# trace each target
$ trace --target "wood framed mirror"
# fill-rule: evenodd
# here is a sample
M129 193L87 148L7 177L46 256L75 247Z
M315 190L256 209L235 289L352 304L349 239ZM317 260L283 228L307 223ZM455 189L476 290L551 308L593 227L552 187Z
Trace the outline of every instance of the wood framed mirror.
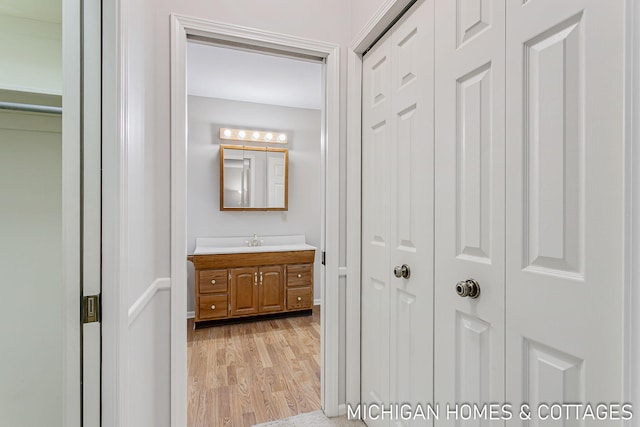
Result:
M288 211L288 149L284 148L254 147L227 145L220 145L220 211Z

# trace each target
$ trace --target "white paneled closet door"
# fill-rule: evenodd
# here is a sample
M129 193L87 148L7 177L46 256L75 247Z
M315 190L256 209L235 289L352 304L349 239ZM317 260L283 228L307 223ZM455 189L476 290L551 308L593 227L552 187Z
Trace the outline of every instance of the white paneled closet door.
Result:
M390 252L389 248L390 232L390 187L389 183L391 170L388 161L393 146L391 142L391 79L390 38L388 34L368 53L363 62L363 105L362 118L363 122L362 139L362 202L363 206L362 227L361 347L361 394L363 403L378 404L390 401L389 379L390 337L389 333L390 305ZM381 422L377 425L389 425ZM372 427L377 424L370 423Z
M504 1L482 0L457 1L437 0L436 5L436 57L435 101L436 107L435 181L435 399L443 413L447 404L466 403L479 405L504 402L504 312L505 290L504 260L505 240L505 143L504 130L505 102ZM445 412L436 425L459 425L455 415L448 419ZM463 425L498 425L502 423L471 419ZM477 282L479 295L472 293ZM472 292L464 297L467 288Z
M507 266L507 396L515 403L524 401L535 407L540 403L569 402L604 403L621 402L623 387L623 210L624 26L625 1L575 0L508 0L506 13L507 67ZM620 425L619 420L590 421L583 423L565 421L563 425Z
M388 32L364 58L363 69L363 213L362 354L362 403L387 406L391 403L425 404L432 401L433 373L433 125L433 32L434 0L421 0ZM367 419L368 426L389 425L389 415L384 420ZM394 425L425 425L419 422L395 420Z
M624 386L623 346L624 316L624 92L625 0L436 0L419 2L364 58L363 79L362 403L434 403L441 405L438 425L502 426L504 421L447 416L446 405L513 403L511 425L547 425L534 414L529 422L520 420L519 405L525 402L536 412L540 403L622 403ZM603 420L550 420L559 425L590 425ZM392 270L405 264L411 268L410 278L396 278ZM389 421L367 420L369 425L389 425ZM608 419L605 425L620 425L619 421Z

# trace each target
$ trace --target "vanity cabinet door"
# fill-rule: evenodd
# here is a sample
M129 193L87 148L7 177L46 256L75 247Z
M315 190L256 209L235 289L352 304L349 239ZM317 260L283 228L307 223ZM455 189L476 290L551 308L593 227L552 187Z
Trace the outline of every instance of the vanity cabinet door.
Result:
M284 311L284 267L280 265L274 266L261 267L259 271L259 311L262 313Z
M233 268L229 270L231 279L230 287L231 307L230 316L243 316L258 313L259 309L258 298L259 300L258 275L258 268L252 267L246 268Z

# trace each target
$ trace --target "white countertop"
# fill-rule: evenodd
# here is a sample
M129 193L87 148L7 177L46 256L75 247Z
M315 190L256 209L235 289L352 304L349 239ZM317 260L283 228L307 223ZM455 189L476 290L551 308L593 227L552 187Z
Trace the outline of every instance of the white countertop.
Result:
M196 247L193 253L195 255L220 254L247 253L276 252L316 250L314 246L306 244L304 235L293 235L291 236L258 236L258 240L262 242L260 246L248 246L248 242L252 240L252 236L244 237L196 238Z

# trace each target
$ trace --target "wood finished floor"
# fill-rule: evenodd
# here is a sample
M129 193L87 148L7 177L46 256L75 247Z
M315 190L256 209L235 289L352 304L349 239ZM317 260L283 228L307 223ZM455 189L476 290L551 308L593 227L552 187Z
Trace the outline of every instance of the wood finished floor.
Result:
M193 319L188 321L188 427L249 426L320 409L320 316L319 307L314 307L312 316L261 321L193 330Z

